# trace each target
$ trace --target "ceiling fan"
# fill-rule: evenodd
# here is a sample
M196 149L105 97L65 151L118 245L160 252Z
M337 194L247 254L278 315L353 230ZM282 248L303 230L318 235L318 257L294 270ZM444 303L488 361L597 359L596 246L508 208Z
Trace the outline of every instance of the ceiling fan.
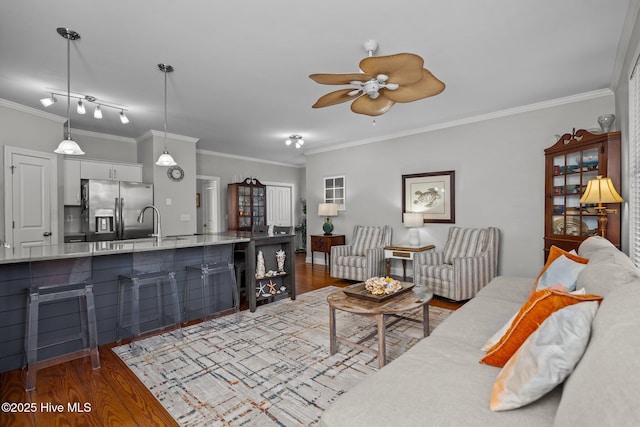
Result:
M359 67L362 72L358 73L334 74L313 74L308 77L320 84L339 85L352 85L352 88L337 90L320 97L312 107L319 108L330 106L353 100L351 110L356 113L372 116L384 114L396 103L407 103L439 94L444 90L445 84L434 76L430 71L423 67L424 61L420 56L408 53L374 57L373 53L378 49L378 43L374 40L368 40L363 46L370 56L360 61Z

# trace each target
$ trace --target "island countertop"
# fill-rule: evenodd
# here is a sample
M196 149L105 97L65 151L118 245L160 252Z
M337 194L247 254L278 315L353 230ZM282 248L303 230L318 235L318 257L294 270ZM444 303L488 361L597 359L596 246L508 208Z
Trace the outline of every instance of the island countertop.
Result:
M165 237L158 241L155 237L129 240L90 242L62 243L53 245L22 248L0 248L0 264L8 264L26 262L33 260L60 259L74 257L107 255L136 252L195 247L202 246L232 244L246 242L250 240L248 236L243 236L232 233L218 233L220 234L192 235Z

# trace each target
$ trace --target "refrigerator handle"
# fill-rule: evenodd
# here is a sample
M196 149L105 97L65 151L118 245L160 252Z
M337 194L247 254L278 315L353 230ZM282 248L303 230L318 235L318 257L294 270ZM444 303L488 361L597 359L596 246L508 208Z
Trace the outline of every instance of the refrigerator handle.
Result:
M120 199L116 197L115 200L115 220L114 229L115 237L117 240L121 238L120 233L120 226L121 218L120 214L121 210L120 209Z
M120 227L120 233L121 239L124 238L124 227L125 229L123 212L124 208L124 198L120 198L120 214L119 212L120 219L120 223L119 221Z

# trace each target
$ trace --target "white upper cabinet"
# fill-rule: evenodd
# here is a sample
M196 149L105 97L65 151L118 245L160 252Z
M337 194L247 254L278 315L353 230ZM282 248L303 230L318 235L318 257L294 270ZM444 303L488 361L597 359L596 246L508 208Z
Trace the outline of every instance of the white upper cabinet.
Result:
M80 194L81 190L81 176L80 171L81 169L80 160L72 159L64 159L64 205L75 206L79 206L81 203L81 198Z
M124 164L103 162L97 161L81 160L80 175L81 179L94 179L122 181L142 182L142 165L136 164Z

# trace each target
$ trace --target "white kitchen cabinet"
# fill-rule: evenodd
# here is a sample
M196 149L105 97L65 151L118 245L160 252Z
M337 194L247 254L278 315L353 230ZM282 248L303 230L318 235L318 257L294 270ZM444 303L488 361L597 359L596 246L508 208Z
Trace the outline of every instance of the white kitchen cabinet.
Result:
M79 206L81 202L81 198L80 194L81 190L81 161L73 159L65 159L64 162L64 196L63 194L64 205L73 206Z
M81 163L80 173L81 179L94 179L122 181L142 182L142 165L134 164L124 164L96 161L82 160Z

